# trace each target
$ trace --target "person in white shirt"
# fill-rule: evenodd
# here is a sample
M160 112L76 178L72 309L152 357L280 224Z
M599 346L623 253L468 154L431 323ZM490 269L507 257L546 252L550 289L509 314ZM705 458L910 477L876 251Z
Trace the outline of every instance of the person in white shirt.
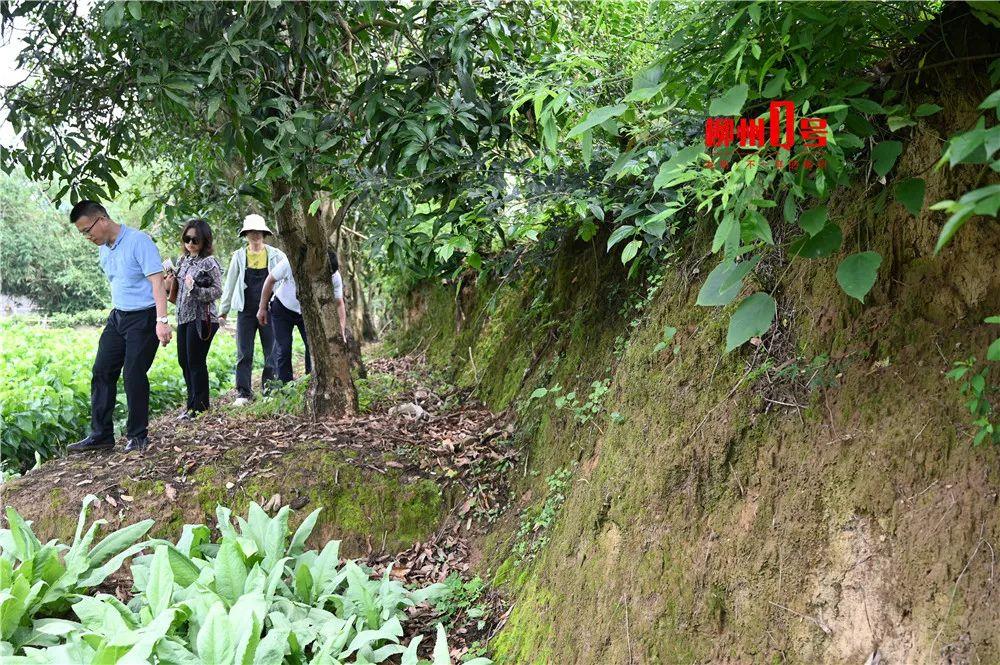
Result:
M292 380L292 330L297 328L306 347L305 362L305 373L311 373L311 361L305 327L296 293L296 286L289 262L286 258L275 266L270 272L263 285L257 317L261 326L268 325L269 315L274 334L274 340L272 350L276 376L279 381L286 383ZM330 250L328 254L332 273L332 282L343 343L347 345L346 320L346 309L343 297L343 283L336 254Z

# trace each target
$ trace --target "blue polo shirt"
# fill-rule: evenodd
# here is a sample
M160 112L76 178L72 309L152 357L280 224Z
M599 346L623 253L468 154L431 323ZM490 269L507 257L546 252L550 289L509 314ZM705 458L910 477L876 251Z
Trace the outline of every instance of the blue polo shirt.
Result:
M134 311L156 306L148 276L163 272L163 267L159 252L155 244L147 234L122 224L116 240L111 244L102 245L99 249L99 257L100 263L110 282L113 308L124 311Z

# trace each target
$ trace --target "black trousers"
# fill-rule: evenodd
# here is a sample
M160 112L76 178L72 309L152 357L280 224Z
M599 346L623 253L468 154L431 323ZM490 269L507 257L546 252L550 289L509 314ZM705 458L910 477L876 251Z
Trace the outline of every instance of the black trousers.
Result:
M236 329L238 356L236 368L236 386L239 396L250 399L253 395L251 374L252 376L254 344L258 331L264 355L264 367L262 371L261 381L262 385L275 378L272 349L274 340L273 325L261 326L256 317L256 310L248 307L237 315Z
M292 380L292 333L294 328L298 329L306 347L305 358L305 373L311 373L311 360L308 348L308 343L304 321L301 314L293 311L284 306L277 297L271 301L269 309L271 324L274 330L273 359L277 379L286 383Z
M91 396L91 432L94 439L114 438L113 418L117 395L117 382L124 369L124 385L128 408L126 434L128 438L145 437L148 433L149 399L149 385L147 373L153 361L159 344L156 334L156 308L133 311L112 310L99 341L98 349L92 371Z
M214 336L218 329L218 323L211 324L207 340L201 339L197 323L193 321L187 323L179 324L177 328L177 346L178 362L182 369L187 391L187 398L186 407L188 411L199 412L207 410L209 406L209 374L207 366L207 356Z

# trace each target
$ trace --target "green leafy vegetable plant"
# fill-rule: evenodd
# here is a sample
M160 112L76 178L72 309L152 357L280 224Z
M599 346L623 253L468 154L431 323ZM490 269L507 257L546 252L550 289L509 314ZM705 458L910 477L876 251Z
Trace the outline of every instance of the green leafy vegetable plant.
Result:
M229 509L217 507L218 541L206 525L185 525L177 541L155 539L139 542L152 525L152 519L131 525L92 545L102 520L85 529L87 508L97 497L85 499L73 545L41 544L15 510L8 508L9 529L0 530L0 655L7 664L47 663L116 664L147 662L219 665L273 665L299 663L371 665L391 660L407 665L451 665L444 626L438 624L431 662L418 659L421 634L402 644L408 608L440 599L448 587L440 583L414 590L391 578L391 568L377 578L359 563L339 559L339 541L329 541L321 551L305 549L320 510L312 512L293 533L289 527L290 508L284 507L271 517L256 503L234 524ZM84 591L99 584L131 557L135 596L126 604L109 594L83 595ZM478 658L468 662L485 665L491 661Z

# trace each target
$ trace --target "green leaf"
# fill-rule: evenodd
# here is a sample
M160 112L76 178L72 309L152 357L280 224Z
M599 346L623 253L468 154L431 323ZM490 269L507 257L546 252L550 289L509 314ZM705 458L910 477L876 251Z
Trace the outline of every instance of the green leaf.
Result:
M660 84L664 68L662 64L657 64L640 71L633 76L632 89L633 92L640 90L655 88Z
M637 89L629 93L622 101L626 103L633 102L644 102L650 100L659 93L667 86L666 82L655 86Z
M102 18L105 28L114 29L120 26L123 20L126 8L124 2L116 2L108 5Z
M752 211L749 215L749 220L748 227L752 235L769 245L774 245L771 227L765 217L760 213L756 211Z
M797 209L795 198L792 194L788 194L785 198L783 206L783 216L786 222L790 223L794 223L796 219Z
M233 658L235 646L232 639L233 632L225 609L222 603L216 602L211 608L204 623L198 633L196 643L198 657L205 663L230 663Z
M923 117L935 114L942 110L942 107L935 104L925 103L918 106L914 112L914 116L919 117Z
M713 269L700 289L696 303L700 306L721 306L728 305L738 296L742 286L742 280L760 261L762 257L758 256L753 259L736 263L730 259L725 259Z
M727 333L726 348L727 353L747 342L752 338L760 336L766 333L773 323L776 313L776 304L771 296L763 292L758 292L743 300L732 315Z
M808 233L813 236L823 229L827 223L828 211L826 206L818 206L806 211L801 214L798 221L799 226Z
M200 570L188 556L167 542L165 545L174 583L182 588L186 588L195 582L199 578Z
M900 116L892 115L887 118L887 123L890 131L895 132L903 128L910 126L915 126L916 122L912 120L909 116Z
M447 637L443 625L438 622L436 630L436 639L432 657L432 665L451 665L451 660L447 643Z
M619 243L622 240L634 234L635 230L635 227L631 225L625 225L617 228L610 236L607 245L607 250L610 251L612 247Z
M211 99L208 105L207 112L207 118L210 122L218 110L221 104L222 98L218 96Z
M162 545L157 547L151 561L145 592L148 603L153 616L158 616L170 606L173 592L174 578L169 560L167 548Z
M653 188L655 192L661 188L674 177L675 173L680 167L685 166L694 160L704 152L704 147L697 145L693 145L681 149L661 165L653 183Z
M144 520L129 525L109 534L91 550L89 557L91 566L100 565L112 557L139 540L153 527L153 520Z
M252 591L240 597L229 613L229 623L234 632L232 636L234 645L234 665L252 665L255 652L260 642L260 635L266 610L266 603L260 591Z
M621 260L623 264L626 264L634 258L642 244L641 240L636 239L628 243L623 250Z
M837 280L843 290L850 296L855 298L864 304L864 299L875 283L878 269L883 259L878 253L869 251L854 254L847 257L842 261L837 270Z
M997 338L992 342L988 348L987 353L987 360L994 362L1000 362L1000 338Z
M979 106L978 109L985 110L992 108L1000 108L1000 88L992 92Z
M304 551L305 543L315 526L322 508L317 508L308 515L303 521L294 534L290 543L287 553L292 556L296 556Z
M936 255L944 247L972 215L975 209L974 205L970 203L958 206L946 222L939 236L934 252Z
M629 107L625 104L617 104L619 105L601 107L590 112L583 121L571 129L567 136L567 140L573 138L603 123L612 118L622 114Z
M830 223L814 236L802 236L793 241L789 246L789 253L794 257L799 256L812 259L829 257L840 249L843 239L842 232L838 225Z
M709 109L709 115L714 116L739 116L747 98L749 89L748 84L739 84L732 87L721 96L713 99L710 104Z
M875 171L879 176L884 177L891 170L902 151L902 143L898 141L886 141L878 144L872 151L872 159Z
M781 94L784 86L787 74L787 70L783 69L778 69L772 78L764 88L761 94L766 98L773 98Z
M833 113L850 107L846 104L835 104L829 106L823 107L812 112L815 115Z
M282 623L271 620L272 626L257 646L254 655L253 665L281 665L284 660L285 652L291 630L287 623ZM285 616L276 612L279 618Z
M247 575L247 570L238 544L235 540L227 538L223 540L215 560L215 590L230 606L242 595Z
M735 217L730 214L726 214L718 226L713 239L712 248L713 254L725 245L726 249L725 255L731 257L735 255L731 250L734 244L738 244L740 227L738 222Z
M589 169L592 158L593 150L593 134L592 130L588 130L583 135L581 142L581 154L585 167Z
M874 101L863 98L852 98L849 101L853 107L864 113L870 115L886 113L885 109L880 105Z
M110 575L115 572L121 567L125 560L141 551L146 547L146 543L139 543L121 551L110 559L100 567L89 570L86 576L81 579L76 585L80 588L85 588L99 585Z
M605 174L605 179L607 179L618 175L629 163L634 161L635 157L635 151L627 151L620 154L615 161Z
M925 193L926 184L924 180L920 178L910 178L897 183L894 189L894 193L897 200L902 203L911 214L918 217L922 209Z
M313 596L314 582L308 565L300 564L296 569L294 579L294 590L297 597L303 602L307 604L313 602Z

